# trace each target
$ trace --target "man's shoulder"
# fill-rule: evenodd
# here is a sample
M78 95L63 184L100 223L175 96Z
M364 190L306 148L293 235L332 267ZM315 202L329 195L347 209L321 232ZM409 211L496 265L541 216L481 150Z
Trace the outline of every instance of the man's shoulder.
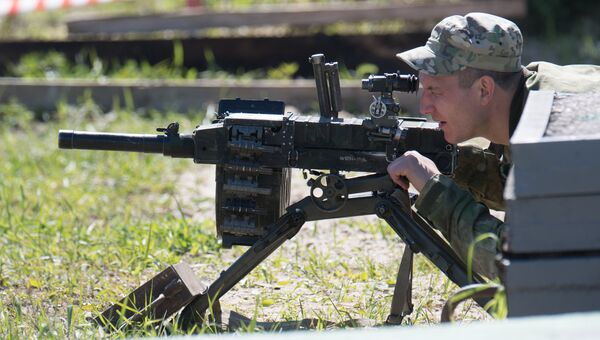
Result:
M532 62L525 67L529 74L526 83L526 87L531 90L551 90L565 92L584 92L596 89L600 86L600 66L583 64L573 65L559 65L547 62Z

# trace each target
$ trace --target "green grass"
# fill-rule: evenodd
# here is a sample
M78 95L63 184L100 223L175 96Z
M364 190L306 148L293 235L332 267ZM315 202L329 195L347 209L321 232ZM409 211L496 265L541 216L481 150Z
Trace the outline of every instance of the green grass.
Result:
M71 326L80 327L85 313L91 312L106 301L114 300L127 289L136 284L144 271L155 272L169 264L178 262L184 254L218 250L212 221L192 224L171 208L177 196L173 178L189 168L191 161L167 159L158 156L122 153L57 150L57 132L59 127L139 132L151 132L174 117L147 119L128 114L99 116L77 123L63 111L64 120L44 124L22 121L0 132L0 153L3 157L0 167L0 317L0 338L3 333L17 337L38 335L64 337L70 331L64 321L69 310ZM189 130L193 124L187 117L182 124Z
M57 149L57 133L59 128L149 133L171 121L180 121L183 131L190 131L203 117L202 113L188 115L120 112L103 114L92 103L84 102L77 108L60 105L56 112L38 113L29 112L15 103L0 107L0 291L0 338L17 339L25 338L106 337L105 333L87 320L166 267L184 260L192 265L198 276L212 280L247 248L220 249L212 216L193 217L208 200L200 194L201 186L213 186L211 182L202 182L202 168L188 160L166 158L159 155ZM353 326L356 319L369 319L379 324L385 320L389 309L401 247L398 237L379 220L347 219L332 223L322 222L306 225L297 236L286 243L221 300L223 306L249 317L249 322L237 332L248 332L279 327L280 323L314 318L316 329ZM417 255L415 266L414 312L405 324L427 324L437 322L440 304L456 288L427 260ZM113 337L182 334L182 330L170 327L155 329L147 322L145 326L117 333ZM457 318L478 319L484 316L468 304ZM200 185L187 181L195 172ZM275 322L267 326L256 320ZM203 328L201 332L212 332L212 328Z
M242 80L265 79L283 80L296 78L299 67L297 63L291 62L285 62L273 67L262 69L247 70L240 68L234 73L228 72L220 67L211 50L204 51L206 62L204 69L188 68L183 65L183 50L180 41L173 41L173 58L154 64L144 61L138 61L131 59L121 62L114 60L110 62L97 57L95 51L84 50L79 52L75 58L76 62L67 58L64 54L55 51L43 52L35 52L23 55L18 62L6 65L7 71L6 76L30 79L91 79L95 80L116 79L165 79L184 80L207 79L237 79ZM377 66L369 63L362 63L354 70L349 70L344 65L340 65L340 78L345 79L358 79L378 72Z

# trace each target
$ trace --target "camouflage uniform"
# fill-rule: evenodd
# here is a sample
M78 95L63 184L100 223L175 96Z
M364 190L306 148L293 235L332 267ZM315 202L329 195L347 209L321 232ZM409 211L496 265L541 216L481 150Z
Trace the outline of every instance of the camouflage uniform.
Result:
M530 64L526 67L521 66L522 35L517 26L506 19L483 13L471 13L464 16L452 16L443 20L434 28L426 45L396 55L415 69L430 75L450 75L467 67L502 72L522 72L521 83L512 101L509 126L511 136L518 122L529 90L550 90L572 92L586 91L600 87L600 67L591 65L560 66L543 62ZM468 248L479 235L492 233L500 237L505 223L491 215L489 209L504 210L503 192L507 173L511 165L509 147L493 144L487 149L470 146L459 147L458 164L452 179L442 175L436 175L425 184L415 205L418 211L432 222L442 233L462 258L466 260ZM476 271L490 278L497 277L495 258L498 251L498 243L490 238L475 245L473 264Z

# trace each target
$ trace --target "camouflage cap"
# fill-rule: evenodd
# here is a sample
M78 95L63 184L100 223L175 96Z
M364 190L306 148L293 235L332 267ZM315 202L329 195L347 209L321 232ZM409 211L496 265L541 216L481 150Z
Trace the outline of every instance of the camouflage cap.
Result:
M449 75L466 67L503 72L515 72L521 70L521 56L523 40L522 35L517 25L506 19L486 13L470 13L464 16L455 15L445 18L435 26L425 46L420 47L395 55L417 70L432 75Z

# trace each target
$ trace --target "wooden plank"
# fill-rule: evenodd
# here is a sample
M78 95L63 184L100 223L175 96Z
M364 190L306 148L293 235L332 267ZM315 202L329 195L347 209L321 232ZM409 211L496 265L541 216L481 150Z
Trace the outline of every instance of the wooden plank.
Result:
M232 98L280 100L304 112L318 112L317 94L314 80L302 80L278 81L272 80L232 81L216 80L180 81L125 80L104 82L73 80L63 80L47 81L10 78L0 78L0 102L6 102L11 99L15 99L30 109L40 111L53 111L60 101L77 105L87 92L98 106L105 110L110 110L117 101L123 109L130 98L134 108L156 109L161 111L170 110L177 112L186 112L206 109L208 104L215 104L221 99ZM348 111L368 115L368 108L373 99L372 94L360 88L360 81L341 81L344 106ZM416 94L396 93L395 97L402 107L411 112L418 112L418 98Z
M600 250L600 221L597 210L600 205L600 195L592 195L590 196L576 196L554 197L531 199L506 199L506 239L502 250L512 253L550 253L595 250Z
M245 11L229 12L215 12L202 9L194 10L187 9L176 13L159 14L144 16L107 17L95 18L73 18L67 22L69 34L79 34L151 32L170 30L194 32L204 28L217 27L263 26L283 25L292 26L321 25L339 22L373 21L388 20L405 20L414 21L437 20L452 14L474 12L480 11L507 17L524 17L526 13L526 2L522 0L493 0L489 1L469 1L436 3L434 7L431 3L415 4L401 4L383 5L374 2L340 3L307 6L303 4L297 4L273 5Z
M600 270L600 256L596 252L595 255L589 255L557 257L550 257L531 259L517 259L503 260L504 264L501 269L501 278L506 290L508 300L509 316L519 316L563 313L596 310L600 310Z

